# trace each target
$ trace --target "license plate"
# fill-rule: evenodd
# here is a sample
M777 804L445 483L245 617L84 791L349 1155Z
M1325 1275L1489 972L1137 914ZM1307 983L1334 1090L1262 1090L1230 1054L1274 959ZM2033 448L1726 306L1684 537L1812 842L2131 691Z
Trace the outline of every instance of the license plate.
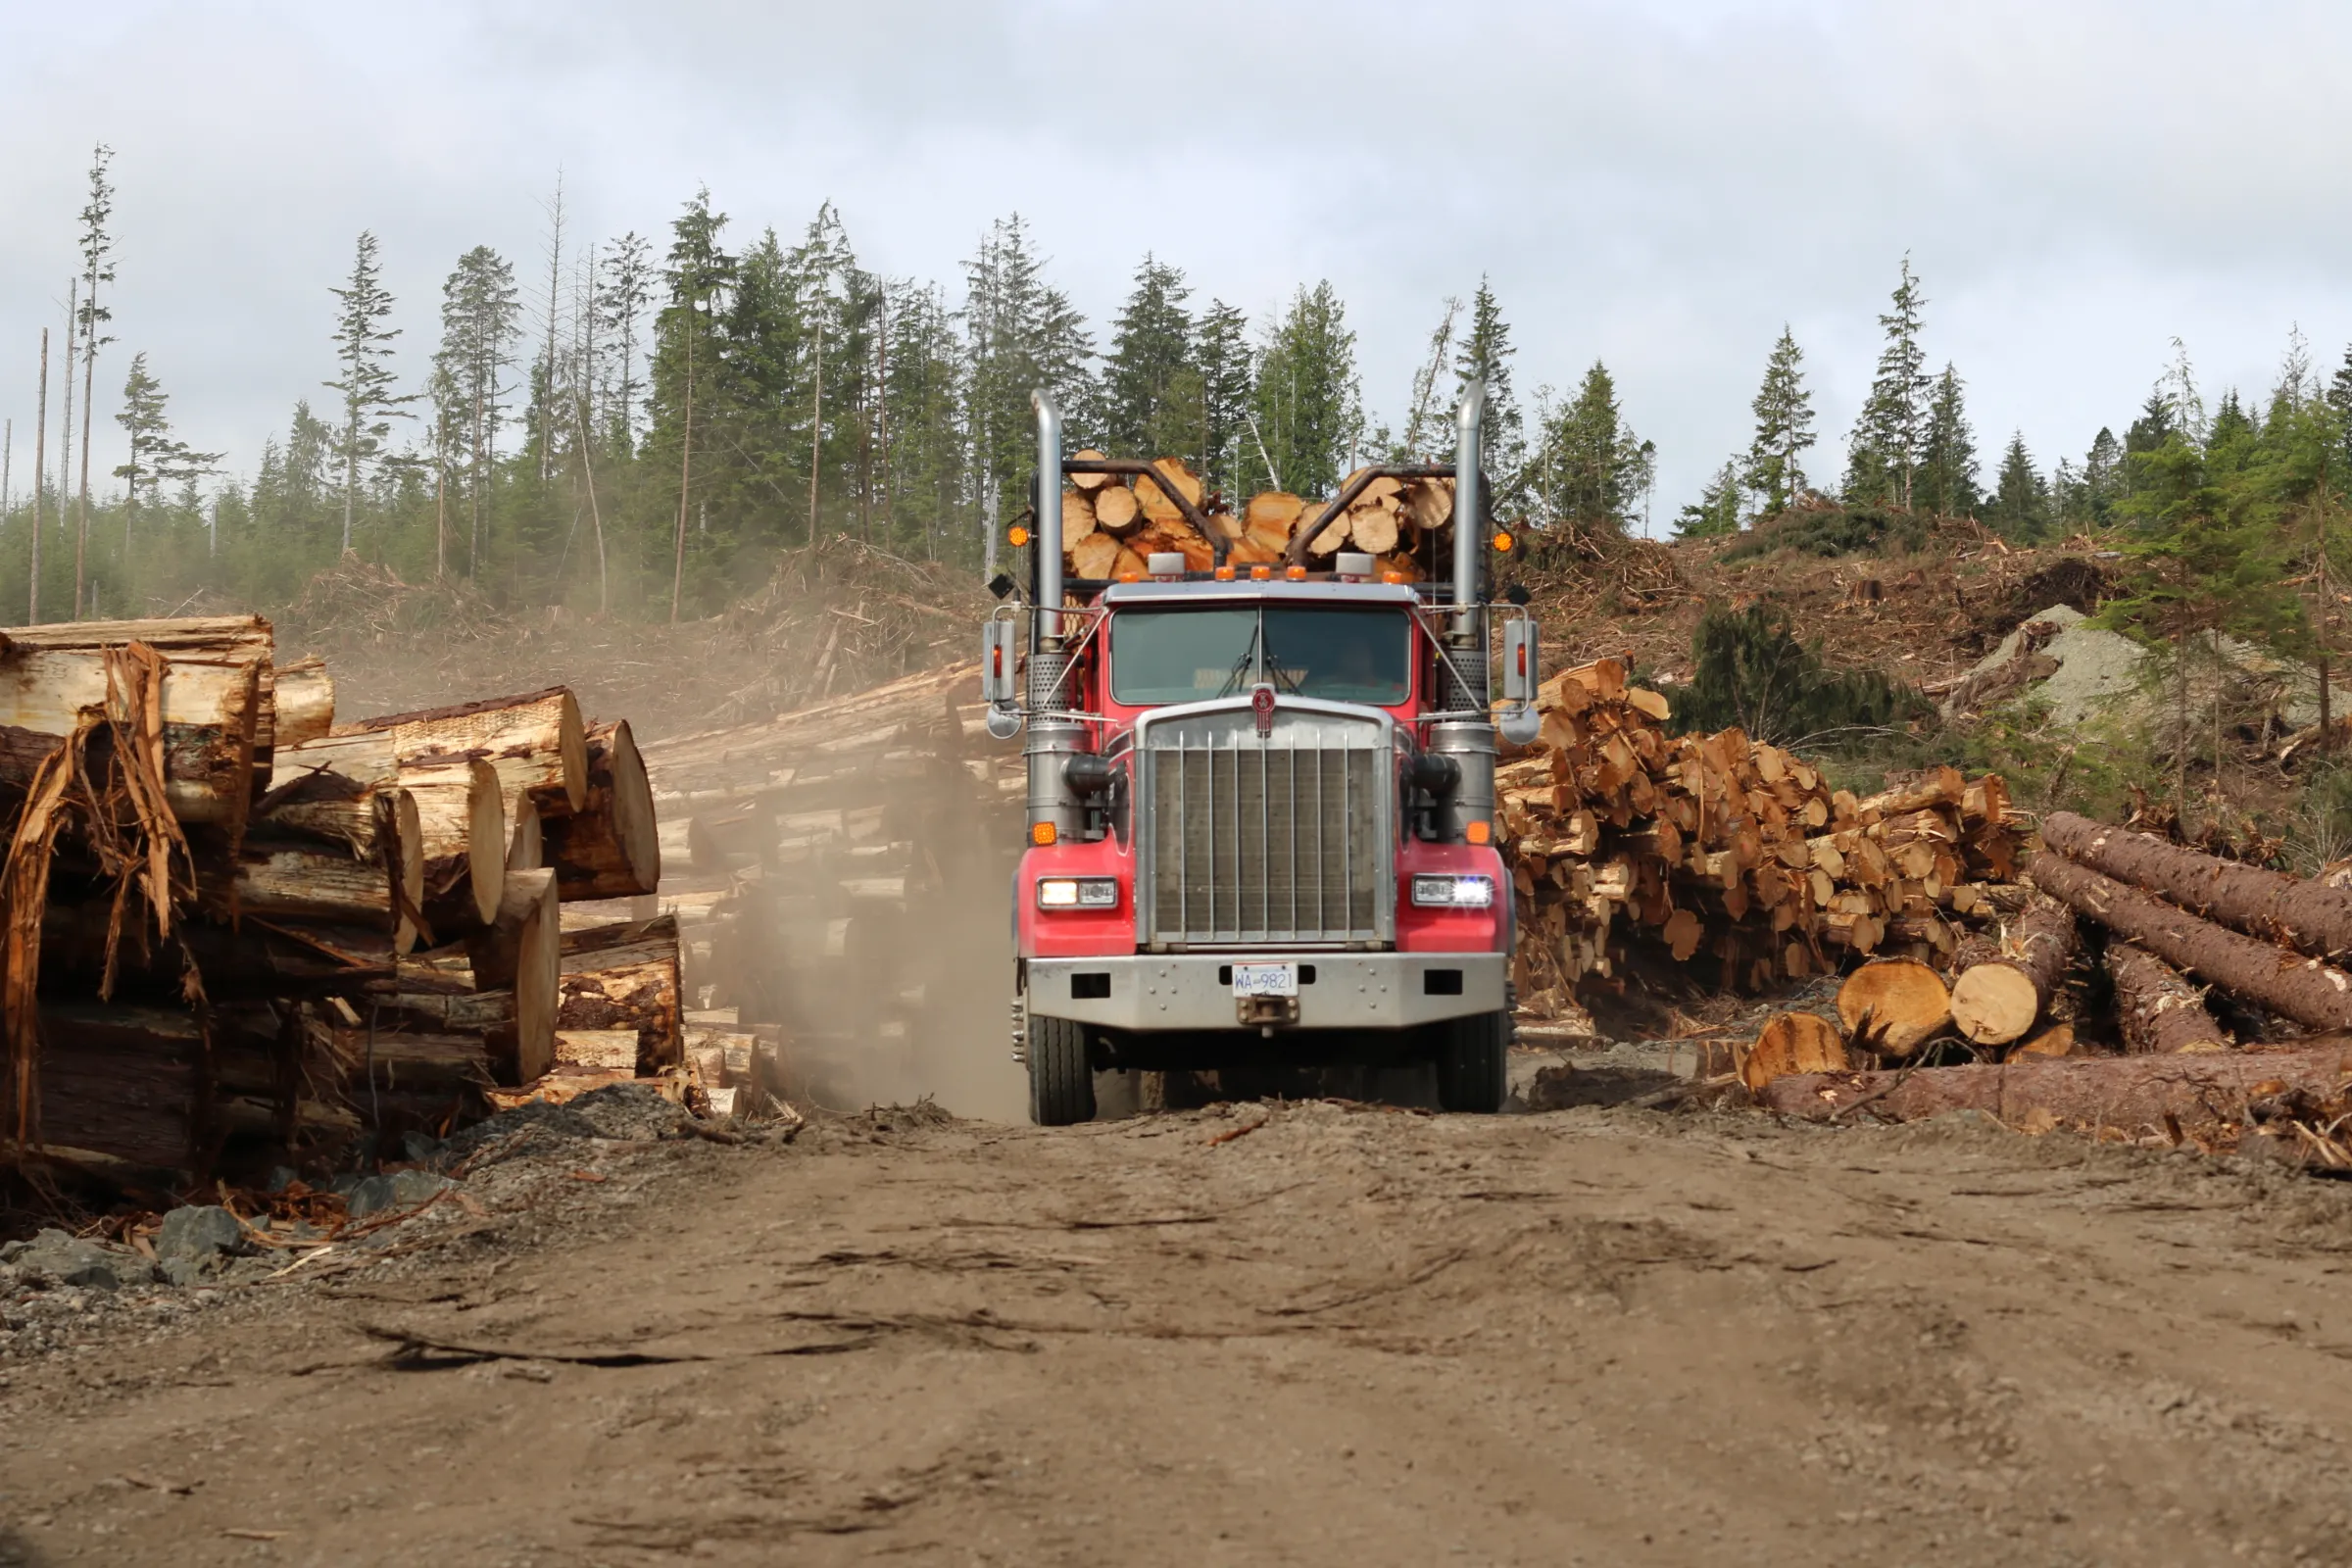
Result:
M1298 965L1287 963L1237 964L1233 966L1233 993L1237 998L1269 997L1291 998L1298 995Z

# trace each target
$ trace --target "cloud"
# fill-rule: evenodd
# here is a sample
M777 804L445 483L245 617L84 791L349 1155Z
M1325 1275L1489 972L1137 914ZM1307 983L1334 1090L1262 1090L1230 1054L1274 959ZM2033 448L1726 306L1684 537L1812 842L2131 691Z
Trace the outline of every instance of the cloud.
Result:
M1519 385L1569 385L1596 356L1616 370L1628 416L1661 447L1660 516L1668 516L1746 435L1746 400L1784 319L1806 349L1826 437L1841 436L1868 382L1883 300L1906 250L1928 285L1930 355L1958 364L1984 446L2019 426L2045 462L2132 413L2180 333L2211 385L2267 386L2290 320L2302 322L2325 365L2352 332L2346 154L2330 121L2329 72L2352 42L2352 13L2321 5L2052 4L1463 4L872 0L857 7L689 3L407 7L393 15L283 4L153 4L51 19L22 6L0 21L0 56L15 63L0 121L16 168L0 198L0 410L28 429L38 327L60 319L89 144L116 146L122 260L110 370L146 348L188 436L249 467L265 435L327 375L328 294L362 226L380 236L413 371L431 342L439 283L459 251L488 242L536 276L545 199L561 168L576 235L659 230L700 182L742 230L797 230L824 198L838 202L868 266L949 281L991 218L1021 210L1083 309L1106 319L1146 249L1188 269L1197 291L1267 314L1299 282L1329 276L1348 303L1373 409L1395 415L1443 301L1491 275L1516 332Z

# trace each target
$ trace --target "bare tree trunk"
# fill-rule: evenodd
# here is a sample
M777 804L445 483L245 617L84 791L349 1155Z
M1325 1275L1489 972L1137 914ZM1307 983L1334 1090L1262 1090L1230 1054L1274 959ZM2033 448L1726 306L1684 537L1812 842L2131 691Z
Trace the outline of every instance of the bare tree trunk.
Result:
M562 174L560 171L551 207L550 276L542 390L539 476L542 484L551 479L553 470L553 406L556 396L557 346L564 215Z
M13 449L13 419L0 420L0 524L4 522L11 509L12 493L11 489Z
M882 524L886 537L892 533L894 491L891 474L888 417L887 313L887 289L880 293L878 308L876 407L878 418L879 446L877 479L882 505Z
M679 507L676 523L673 558L673 590L670 620L673 625L678 621L682 595L683 557L691 483L694 373L693 354L695 325L690 302L685 322L687 333L686 377L683 435L681 445L681 474Z
M32 523L27 624L38 624L40 620L41 543L44 519L42 503L45 480L45 442L49 365L49 331L43 327L41 338L38 411L36 420L35 479Z
M2187 746L2186 731L2188 712L2187 652L2185 632L2177 632L2175 638L2176 687L2176 783L2174 804L2176 816L2185 824L2185 794L2187 763Z
M812 551L816 540L819 476L821 469L822 404L823 390L823 322L820 317L816 329L814 363L814 414L812 421L808 528L807 547Z
M435 552L436 560L435 576L437 580L446 576L446 443L437 430L436 435L436 485L435 490L436 521Z
M80 601L80 583L83 576L83 562L88 535L90 439L96 344L94 325L82 344L84 378L77 513L76 553L77 607ZM96 289L94 281L91 298L94 309ZM94 590L90 610L95 611ZM126 575L127 559L123 564Z
M581 448L581 458L595 532L599 570L600 598L600 613L609 613L609 588L605 543L590 452L590 441L584 394L575 405Z
M73 489L72 478L74 434L72 381L75 364L79 277L70 279L69 307L67 318L67 334L62 383L60 466L57 481L58 510L57 518L62 534L66 526L68 508ZM78 589L74 616L78 619Z
M473 410L472 477L470 501L470 530L468 564L468 580L479 580L478 560L481 546L482 524L482 495L485 483L486 466L484 459L484 398L482 386L477 376Z

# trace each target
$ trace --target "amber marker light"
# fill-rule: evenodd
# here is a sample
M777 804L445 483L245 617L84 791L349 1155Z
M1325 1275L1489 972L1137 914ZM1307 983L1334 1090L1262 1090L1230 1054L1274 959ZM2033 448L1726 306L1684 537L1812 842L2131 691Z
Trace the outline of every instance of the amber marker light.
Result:
M1031 835L1033 844L1039 847L1051 847L1056 843L1057 833L1055 825L1051 822L1041 822L1033 825Z
M1513 536L1505 529L1494 533L1492 542L1495 552L1507 554L1513 550L1515 543Z
M1251 568L1250 578L1254 581L1266 581L1271 579L1272 573L1269 565L1256 565Z
M1024 527L1016 525L1009 530L1008 538L1011 545L1015 548L1024 548L1030 543L1030 532Z
M1233 581L1236 576L1235 568L1229 564L1214 568L1214 580L1221 581Z
M1294 564L1287 567L1285 574L1287 580L1296 581L1304 581L1307 576L1307 568L1300 564Z
M1490 843L1492 835L1492 827L1490 821L1479 819L1467 823L1465 829L1465 837L1470 844L1480 846ZM1050 826L1044 830L1051 832Z
M1386 584L1401 584L1407 581L1405 574L1399 571L1392 570L1387 570L1381 573L1381 581Z

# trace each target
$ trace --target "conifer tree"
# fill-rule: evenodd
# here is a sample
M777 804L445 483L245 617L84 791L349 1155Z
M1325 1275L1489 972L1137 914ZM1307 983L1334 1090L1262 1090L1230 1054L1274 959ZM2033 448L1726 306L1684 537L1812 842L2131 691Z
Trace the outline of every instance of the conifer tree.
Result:
M1100 430L1098 391L1092 370L1095 348L1082 319L1064 293L1044 281L1044 261L1032 247L1025 222L1017 213L993 224L976 255L966 263L967 300L963 314L968 355L966 417L981 514L984 569L994 572L1002 522L1027 506L1034 463L1033 389L1053 392L1064 414L1065 448L1093 444Z
M1201 463L1204 481L1210 489L1230 493L1238 489L1246 423L1253 393L1252 361L1244 312L1214 299L1198 324L1195 353L1201 383Z
M1654 466L1654 445L1639 439L1623 419L1610 371L1597 359L1584 376L1576 397L1557 411L1544 431L1544 448L1538 463L1538 501L1546 516L1578 525L1629 532L1634 527L1635 508L1645 492Z
M902 280L891 285L889 296L889 354L883 388L889 428L887 492L893 522L903 539L918 529L924 557L936 559L949 541L962 503L966 470L961 413L964 358L951 308L939 286Z
M1456 359L1456 403L1471 384L1483 380L1487 389L1481 424L1481 465L1497 508L1516 508L1523 490L1526 458L1523 422L1512 386L1510 362L1516 351L1488 279L1484 275L1471 305L1471 320Z
M599 296L599 325L617 358L612 378L606 392L606 406L612 412L612 443L621 455L635 451L639 403L645 385L640 378L641 322L651 301L654 278L649 240L631 229L610 244L604 281Z
M2109 427L2102 426L2087 452L2082 471L2082 520L2089 526L2105 526L2116 504L2124 495L2124 449Z
M670 619L675 622L681 613L688 518L695 496L694 459L703 435L697 428L697 396L707 402L720 362L718 325L735 280L736 262L718 243L728 216L713 210L708 188L700 188L673 221L665 274L669 300L657 318L652 398L654 430L648 442L675 455L678 475L677 506L672 533Z
M98 143L89 172L89 199L81 213L82 286L75 317L81 343L83 386L75 559L75 618L83 613L89 501L88 489L95 360L98 349L114 340L100 333L101 324L111 319L111 311L100 303L100 287L114 283L113 237L106 227L111 219L114 191L105 174L114 150ZM71 427L71 360L70 356L66 401Z
M435 359L435 423L445 432L464 432L469 514L466 576L477 579L485 543L486 512L495 475L498 433L505 413L506 375L521 334L519 295L512 266L486 245L464 252L444 285L441 314L442 337Z
M1149 252L1135 272L1134 287L1113 325L1103 375L1103 437L1109 450L1123 456L1157 456L1171 421L1165 412L1174 381L1193 362L1192 323L1184 305L1189 295L1181 270L1160 263ZM1190 438L1173 453L1200 461ZM1200 401L1197 371L1192 402Z
M1925 358L1920 340L1925 300L1905 254L1889 311L1879 318L1886 339L1871 390L1850 439L1845 494L1850 503L1893 506L1909 512L1913 507L1915 478L1922 453L1931 382L1924 370Z
M1989 523L2005 537L2025 544L2036 541L2046 533L2049 520L2049 498L2047 489L2019 431L2014 434L2004 453L1994 492L1987 509Z
M1934 385L1915 484L1916 510L1950 515L1973 515L1981 500L1977 482L1978 465L1972 431L1965 415L1963 385L1949 362Z
M1742 524L1741 493L1746 484L1739 460L1727 460L1722 468L1709 479L1697 501L1684 507L1675 523L1677 537L1701 538L1726 536L1740 532Z
M383 444L390 432L389 418L410 416L404 405L416 401L416 394L394 394L395 376L390 367L391 344L401 331L382 324L391 314L394 299L382 286L376 240L369 230L359 235L353 270L345 286L331 290L340 303L333 340L342 374L324 384L342 395L342 420L334 449L344 470L341 552L350 553L355 512L365 469L384 459Z
M1453 330L1462 306L1458 297L1448 296L1445 302L1445 314L1431 336L1428 355L1414 376L1405 429L1395 457L1405 463L1423 463L1437 456L1446 445L1441 400L1443 375L1453 360Z
M187 483L216 469L223 454L195 452L172 434L168 413L168 396L148 369L145 352L134 355L123 388L122 408L115 417L127 437L128 460L112 472L126 483L123 525L125 562L132 546L132 525L139 509L139 491L143 480L153 492L168 483Z
M1268 335L1257 366L1252 414L1254 439L1246 450L1244 466L1254 489L1261 473L1267 485L1310 497L1329 496L1349 467L1362 436L1362 415L1354 353L1355 335L1346 324L1345 310L1333 286L1326 279L1311 289L1299 286L1287 313Z
M1810 393L1804 382L1801 352L1788 324L1770 354L1761 383L1751 406L1756 427L1745 461L1742 485L1756 497L1760 512L1767 516L1785 511L1803 495L1807 486L1801 455L1816 443Z

